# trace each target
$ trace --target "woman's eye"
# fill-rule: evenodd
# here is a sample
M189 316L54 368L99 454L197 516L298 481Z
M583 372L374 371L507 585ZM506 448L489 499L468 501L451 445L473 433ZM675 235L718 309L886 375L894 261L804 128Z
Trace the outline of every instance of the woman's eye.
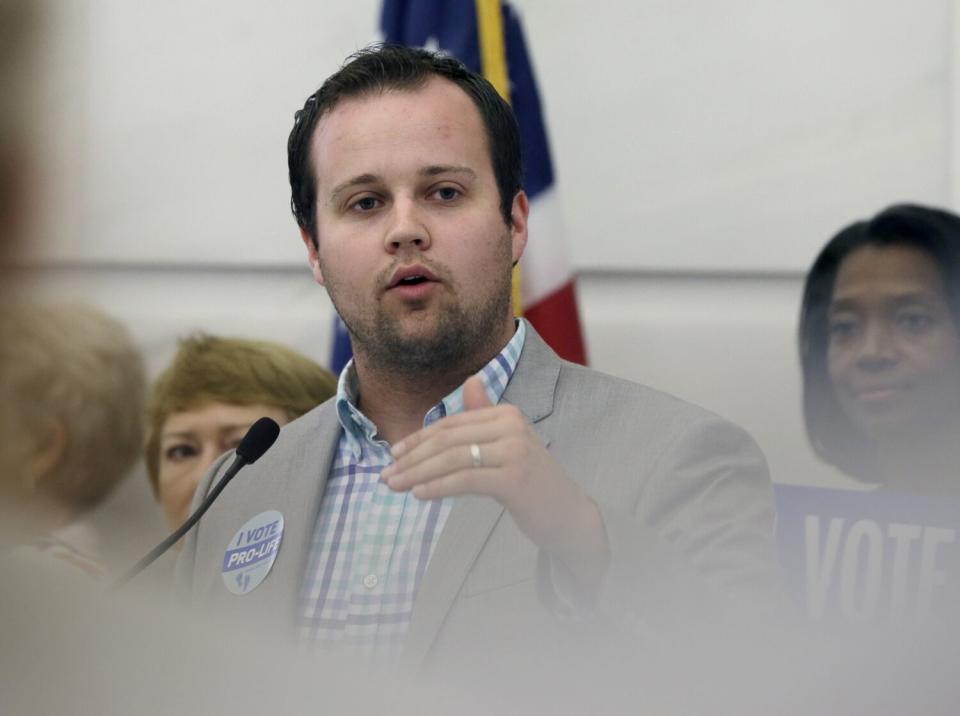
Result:
M177 444L166 447L164 451L164 457L167 462L179 462L190 458L196 456L197 452L193 446L185 444Z
M855 321L848 319L835 319L829 323L829 332L831 340L843 340L851 338L855 334L857 326Z
M898 315L896 320L899 327L911 333L922 332L932 325L934 321L931 315L920 312L910 312Z

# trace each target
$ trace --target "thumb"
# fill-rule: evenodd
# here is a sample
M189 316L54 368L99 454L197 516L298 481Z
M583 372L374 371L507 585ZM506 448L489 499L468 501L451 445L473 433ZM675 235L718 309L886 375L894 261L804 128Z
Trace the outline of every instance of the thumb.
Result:
M476 410L493 406L487 395L483 382L479 376L474 375L467 379L464 385L463 397L465 410Z

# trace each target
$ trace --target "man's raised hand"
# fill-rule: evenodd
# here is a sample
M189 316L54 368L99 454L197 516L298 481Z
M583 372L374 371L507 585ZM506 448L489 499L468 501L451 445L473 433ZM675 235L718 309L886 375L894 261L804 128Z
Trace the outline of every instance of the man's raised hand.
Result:
M497 500L509 511L519 528L536 544L564 562L577 578L584 583L597 581L609 560L609 549L602 519L596 505L564 472L548 451L518 408L508 404L492 405L479 376L472 376L464 385L465 412L444 418L393 445L394 464L383 470L382 477L393 490L411 490L414 496L424 500L468 494L485 495Z

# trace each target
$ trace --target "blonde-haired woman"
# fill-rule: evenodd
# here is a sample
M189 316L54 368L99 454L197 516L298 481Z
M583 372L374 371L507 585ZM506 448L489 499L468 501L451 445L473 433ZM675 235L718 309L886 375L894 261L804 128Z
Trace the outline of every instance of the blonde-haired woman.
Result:
M336 391L336 377L313 361L288 347L271 342L199 334L182 340L172 363L158 378L148 399L147 414L147 435L144 452L148 476L171 530L179 527L187 517L196 486L217 457L236 446L252 423L264 415L284 425L334 395Z
M0 306L0 472L0 505L6 508L1 520L4 542L18 544L34 543L40 537L43 550L95 576L103 570L93 548L79 549L55 537L58 531L100 503L130 471L141 452L145 379L142 357L129 333L120 323L95 308L74 304L18 304Z

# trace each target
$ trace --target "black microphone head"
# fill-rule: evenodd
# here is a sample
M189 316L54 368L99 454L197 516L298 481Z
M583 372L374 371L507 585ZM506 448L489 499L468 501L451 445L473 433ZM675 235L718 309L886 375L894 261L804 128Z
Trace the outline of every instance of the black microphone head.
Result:
M274 420L268 417L261 417L248 430L236 450L236 454L247 464L252 464L262 456L275 442L280 432L280 427Z

